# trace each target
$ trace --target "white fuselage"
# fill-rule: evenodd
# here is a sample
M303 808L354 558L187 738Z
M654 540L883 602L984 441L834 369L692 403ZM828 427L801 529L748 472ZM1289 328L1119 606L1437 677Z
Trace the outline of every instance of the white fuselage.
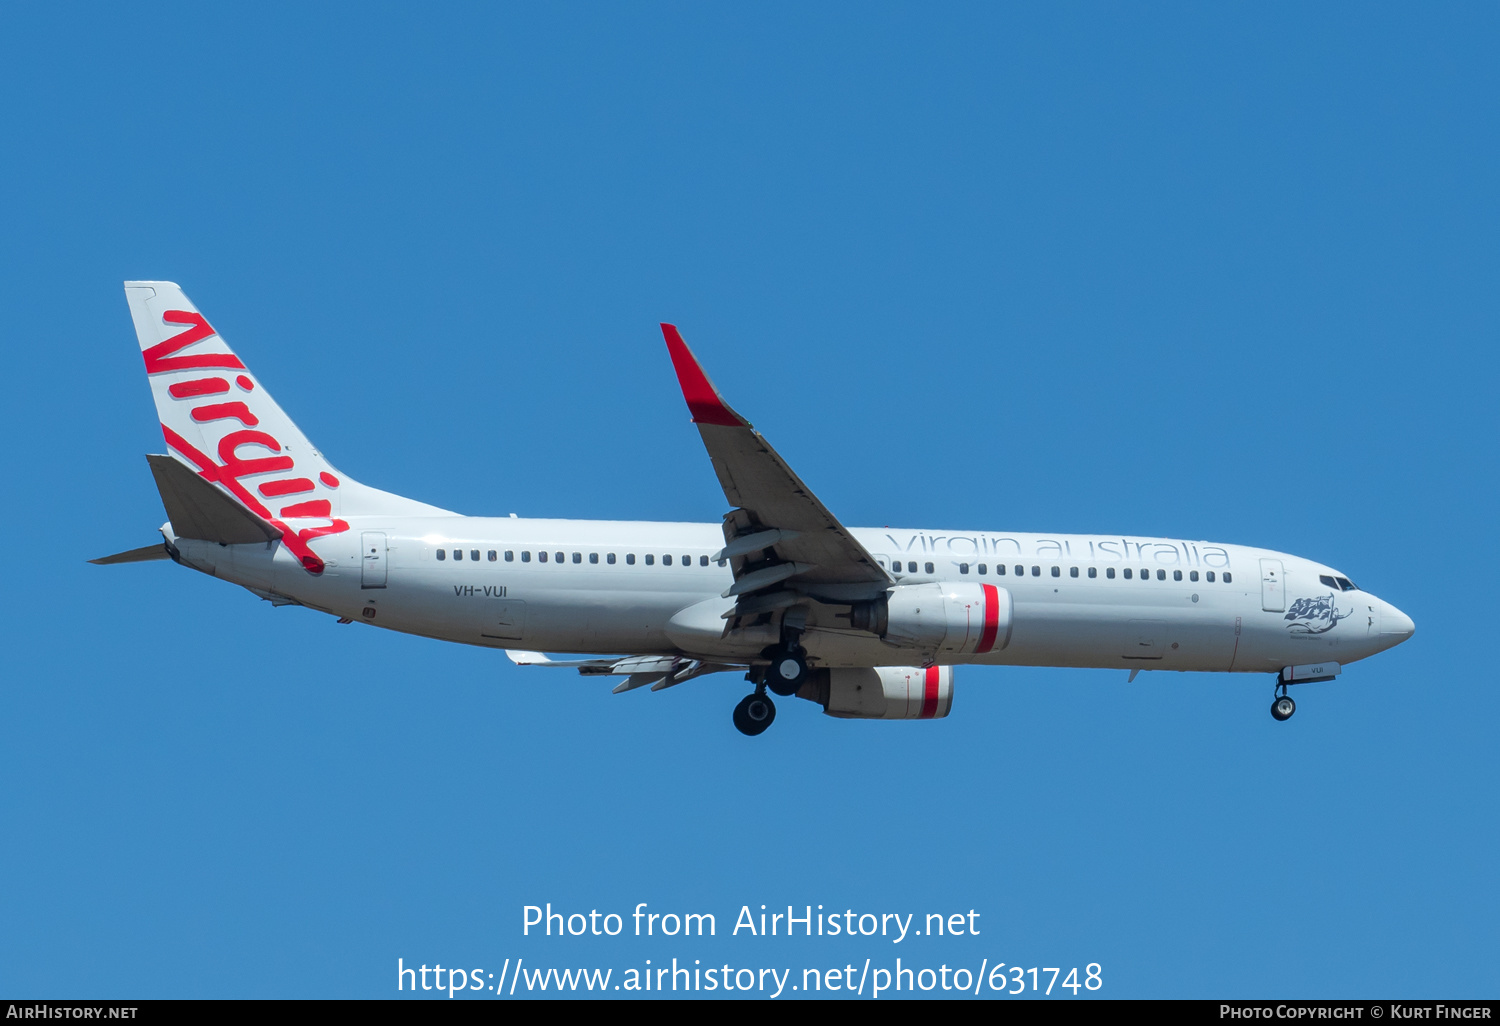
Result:
M989 652L949 657L895 645L848 625L848 606L812 600L803 642L813 663L834 668L951 663L1212 671L1263 672L1326 660L1345 665L1391 647L1412 634L1411 619L1373 595L1341 585L1338 571L1297 556L1243 546L1138 537L937 532L883 529L851 531L901 585L956 582L992 584L1008 592L1013 607L1006 637ZM350 530L316 542L327 569L309 574L281 544L233 545L173 538L170 525L162 529L185 563L263 594L394 630L473 645L573 653L677 653L702 659L751 659L776 639L771 627L725 635L723 614L734 602L720 596L734 582L729 568L709 560L725 543L718 524L435 517L349 517Z

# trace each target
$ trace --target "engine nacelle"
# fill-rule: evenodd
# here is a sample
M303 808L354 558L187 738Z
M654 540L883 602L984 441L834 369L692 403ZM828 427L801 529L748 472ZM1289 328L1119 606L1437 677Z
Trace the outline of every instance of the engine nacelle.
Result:
M854 605L851 611L851 625L856 629L871 631L892 645L943 654L982 654L1003 649L1008 645L1013 627L1013 603L1008 589L990 584L949 582L896 586L879 599Z
M796 696L820 703L826 714L841 718L878 719L935 719L947 716L952 706L953 666L934 666L926 668L910 667L831 668L814 671L798 691Z

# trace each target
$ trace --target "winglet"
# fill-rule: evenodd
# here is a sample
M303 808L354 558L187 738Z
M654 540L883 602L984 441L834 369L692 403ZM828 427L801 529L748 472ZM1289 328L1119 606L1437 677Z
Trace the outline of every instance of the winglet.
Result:
M749 426L747 422L727 406L683 340L675 325L662 323L661 327L684 396L695 423L734 427Z

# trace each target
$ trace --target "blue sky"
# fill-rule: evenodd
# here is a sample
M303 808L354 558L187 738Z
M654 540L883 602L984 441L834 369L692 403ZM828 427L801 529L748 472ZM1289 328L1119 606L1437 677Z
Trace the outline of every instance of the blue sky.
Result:
M1494 607L1497 15L1492 5L549 5L535 6L26 7L9 10L0 43L0 263L11 286L0 423L11 443L4 673L0 677L0 993L32 996L391 996L397 960L497 969L505 959L623 969L670 960L803 967L855 962L1102 966L1105 996L1495 996L1497 939ZM362 481L468 513L717 521L725 505L682 403L655 323L676 321L723 391L847 524L1155 534L1265 545L1332 563L1416 619L1414 641L1298 693L1298 716L1273 723L1265 678L1035 669L961 669L952 717L937 723L840 723L789 700L769 734L749 742L729 724L743 681L714 676L654 696L514 666L497 654L343 625L163 563L100 569L84 559L150 542L163 515L142 455L162 448L119 282L176 279L334 463ZM908 913L980 911L981 936L888 942L723 937L742 904ZM521 906L548 902L567 911L713 911L721 927L714 941L522 938Z

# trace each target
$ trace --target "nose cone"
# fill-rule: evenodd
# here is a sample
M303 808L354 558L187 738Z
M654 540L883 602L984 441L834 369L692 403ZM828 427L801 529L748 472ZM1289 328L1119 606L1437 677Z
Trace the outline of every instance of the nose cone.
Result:
M1404 642L1414 634L1415 626L1411 618L1390 603L1382 601L1380 625L1382 640L1391 646Z

